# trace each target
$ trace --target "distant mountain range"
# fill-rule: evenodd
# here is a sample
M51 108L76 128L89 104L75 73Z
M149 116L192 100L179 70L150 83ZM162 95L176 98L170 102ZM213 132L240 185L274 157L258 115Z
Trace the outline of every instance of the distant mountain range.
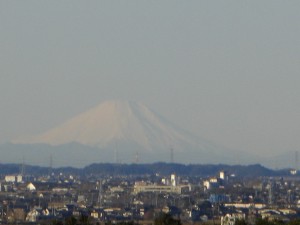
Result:
M180 176L195 176L199 177L216 176L221 170L225 171L230 176L243 177L276 176L291 176L288 169L280 170L272 170L258 164L245 166L239 165L233 165L233 166L221 164L215 165L186 165L175 163L164 163L142 164L126 164L104 163L95 163L97 164L92 164L80 169L71 167L52 168L26 165L24 167L25 175L47 175L51 172L57 174L61 173L86 176L91 176L91 174L98 176L129 175L133 175L137 176L144 175L155 175L158 173L165 176L175 173ZM20 173L21 165L17 164L0 164L0 175L15 174Z
M235 151L226 148L215 144L202 138L195 136L183 130L156 113L155 113L142 104L133 102L123 101L106 101L98 106L76 116L66 121L65 123L36 136L15 140L10 143L0 145L1 162L8 163L20 162L24 161L29 164L36 165L47 166L51 164L56 167L61 166L83 167L92 163L106 162L123 163L142 162L142 163L165 162L170 162L202 164L206 164L210 163L217 164L241 164L264 163L263 159L243 152Z

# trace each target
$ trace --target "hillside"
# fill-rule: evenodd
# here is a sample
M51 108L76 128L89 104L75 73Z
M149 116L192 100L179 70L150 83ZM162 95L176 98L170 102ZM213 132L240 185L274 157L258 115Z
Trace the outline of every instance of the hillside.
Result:
M120 164L103 163L99 164L92 164L81 169L69 167L51 168L51 171L57 174L60 173L67 173L81 175L85 176L86 175L90 176L92 174L100 176L119 175L154 175L158 173L162 175L168 175L175 172L178 175L182 175L203 177L216 175L219 171L224 170L229 174L233 174L238 177L247 177L270 176L284 176L289 175L289 170L272 170L258 164L245 166L239 165L200 165L189 165L170 163L137 164ZM12 174L16 174L20 172L20 164L0 164L0 175ZM25 165L25 172L29 175L43 175L48 174L50 170L49 167L42 167Z

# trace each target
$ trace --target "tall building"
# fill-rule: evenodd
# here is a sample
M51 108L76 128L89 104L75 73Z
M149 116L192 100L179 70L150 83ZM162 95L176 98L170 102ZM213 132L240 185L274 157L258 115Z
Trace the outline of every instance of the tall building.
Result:
M224 180L225 178L225 171L220 171L219 176L220 179Z
M176 174L171 174L171 185L175 187L176 185L177 187L177 182L178 184Z

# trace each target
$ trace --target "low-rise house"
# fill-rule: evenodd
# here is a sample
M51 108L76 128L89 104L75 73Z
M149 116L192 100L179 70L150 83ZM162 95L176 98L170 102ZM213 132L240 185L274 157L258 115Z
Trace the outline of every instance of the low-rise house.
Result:
M27 222L36 222L38 217L38 216L42 215L41 214L38 209L35 208L33 209L27 214L26 219Z
M226 214L226 215L221 217L221 225L235 225L235 224L237 220L241 220L245 219L245 214L241 213L235 213L231 214Z

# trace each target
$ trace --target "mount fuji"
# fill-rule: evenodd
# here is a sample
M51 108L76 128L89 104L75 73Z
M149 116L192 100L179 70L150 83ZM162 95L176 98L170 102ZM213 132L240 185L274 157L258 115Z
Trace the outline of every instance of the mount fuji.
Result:
M239 154L238 160L242 161L247 158L249 164L249 156L232 151L190 134L152 111L142 104L133 102L123 101L106 101L98 106L87 111L72 118L61 125L43 133L29 138L16 140L11 144L9 144L10 148L14 149L16 145L27 146L23 153L30 159L37 158L37 154L55 154L59 164L67 166L82 166L96 162L120 162L124 163L137 162L173 161L183 163L226 163L230 164L237 163L237 154ZM36 149L33 154L32 149Z

